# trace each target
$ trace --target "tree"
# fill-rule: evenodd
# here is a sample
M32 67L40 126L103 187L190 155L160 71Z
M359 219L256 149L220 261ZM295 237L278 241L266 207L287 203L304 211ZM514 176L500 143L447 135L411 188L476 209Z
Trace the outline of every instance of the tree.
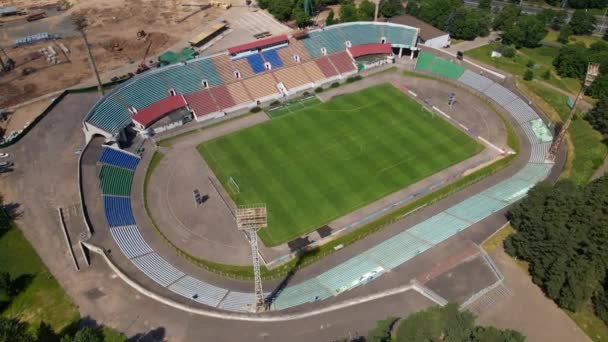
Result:
M490 16L488 12L480 9L463 7L459 7L454 12L450 21L446 29L452 37L457 39L472 40L479 36L487 36L489 32Z
M336 22L335 18L334 20L335 14L333 10L330 10L330 11L327 18L326 19L325 25L328 26L332 25L336 23Z
M303 7L294 7L293 11L292 12L292 17L295 21L297 26L301 28L305 27L310 25L311 22L309 17L305 14Z
M525 47L533 48L539 46L540 42L547 34L544 23L537 16L523 16L518 18L515 22L507 26L503 33L503 39L505 43L515 45L516 48Z
M551 9L545 9L536 16L543 21L546 26L551 28L555 30L560 30L565 24L568 15L566 11L559 11Z
M481 9L487 10L491 10L491 4L492 4L491 0L480 0L478 4L478 8Z
M94 329L87 327L81 329L72 337L68 335L64 336L61 340L61 342L103 342L103 337L99 330Z
M501 52L504 57L511 58L515 57L516 53L516 51L515 47L511 46L507 46L503 48L502 52Z
M608 213L605 209L605 204L608 199L608 176L604 176L585 186L579 186L567 180L558 182L555 186L540 184L533 188L525 199L513 206L508 216L517 232L506 239L504 244L506 252L529 263L529 271L534 282L561 307L573 311L579 310L597 291L606 278L606 271L608 256L608 235L605 229L608 225Z
M359 20L366 21L373 21L375 12L375 6L371 1L367 0L363 0L359 5L358 10L358 16Z
M588 112L585 118L595 129L604 135L608 135L608 96L603 96L598 102L593 109ZM605 296L607 295L603 294Z
M608 1L606 0L568 0L568 5L573 8L579 9L596 8L604 8L608 6Z
M574 77L582 80L586 73L588 58L588 52L586 46L582 43L578 43L576 44L570 44L561 47L553 61L553 64L556 69L558 74L563 77Z
M558 38L558 42L563 43L561 44L566 44L569 42L569 38L572 34L572 28L569 26L565 26L560 32Z
M580 35L587 35L592 33L595 27L596 19L594 15L590 13L583 10L576 10L572 15L569 25L571 29L573 34Z
M603 99L608 97L608 74L604 72L599 75L588 89L587 93L592 97L598 99ZM604 70L608 70L607 68L600 68Z
M525 71L523 78L523 79L527 81L531 81L533 79L534 75L533 71L529 68Z
M376 327L369 331L367 337L366 342L391 342L391 331L393 326L398 319L397 317L389 317L385 319L377 322Z
M549 69L547 70L542 74L542 78L545 80L549 80L551 77L551 72Z
M473 333L471 341L474 342L524 342L525 338L522 334L516 331L512 330L500 330L490 326L491 327L477 327Z
M28 326L27 324L16 319L0 317L0 342L33 342L34 339L27 333Z
M400 0L381 0L379 6L379 11L384 17L388 18L399 15L403 13L403 8L402 1Z
M350 22L357 21L358 19L358 15L356 6L352 3L346 3L341 6L340 11L340 21L343 22Z
M498 12L494 19L492 28L495 30L503 30L510 24L516 21L516 20L521 14L521 8L515 5L510 4L506 6Z

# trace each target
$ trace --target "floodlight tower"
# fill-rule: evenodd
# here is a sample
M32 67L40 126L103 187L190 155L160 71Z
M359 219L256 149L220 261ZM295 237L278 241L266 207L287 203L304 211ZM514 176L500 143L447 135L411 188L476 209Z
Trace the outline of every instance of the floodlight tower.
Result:
M241 206L237 207L236 217L237 227L240 230L246 231L249 236L250 244L252 255L252 260L254 271L255 295L256 299L255 308L256 312L263 310L265 307L265 300L262 285L260 270L260 261L258 244L257 239L257 230L261 228L267 227L267 210L265 204L255 204L251 205Z
M584 95L585 91L593 82L599 73L599 63L589 63L588 66L584 82L577 96L571 109L568 117L550 148L549 152L547 156L547 161L554 162L561 143L565 136L575 113L577 104L580 98Z

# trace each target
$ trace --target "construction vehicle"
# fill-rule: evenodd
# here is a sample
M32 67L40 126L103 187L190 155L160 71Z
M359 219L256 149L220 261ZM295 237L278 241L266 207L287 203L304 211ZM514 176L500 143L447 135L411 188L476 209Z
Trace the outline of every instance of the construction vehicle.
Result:
M29 22L36 21L47 17L47 16L46 12L41 12L37 13L31 14L26 17L26 20Z
M136 74L140 74L149 70L150 69L146 62L146 58L147 58L152 44L152 40L150 38L148 45L146 49L143 57L142 60L138 66L138 67L135 72Z

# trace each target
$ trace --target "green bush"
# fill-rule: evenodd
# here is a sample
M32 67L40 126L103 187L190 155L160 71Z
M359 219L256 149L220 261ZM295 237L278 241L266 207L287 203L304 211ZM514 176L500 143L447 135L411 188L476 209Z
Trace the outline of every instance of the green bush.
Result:
M509 58L513 58L516 54L516 49L512 46L506 46L502 51L502 55L505 57Z
M277 100L276 100L272 102L271 101L270 106L275 106L280 104L281 102Z
M349 83L350 83L361 80L362 78L362 76L358 75L354 76L351 76L347 78L346 82Z
M329 86L332 88L336 88L340 86L340 83L336 82L333 83Z
M257 113L261 111L262 109L258 106L255 107L250 110L251 113Z
M529 68L533 68L535 65L534 61L530 60L529 60L526 65Z
M534 75L532 70L531 69L527 69L524 74L523 78L527 81L531 81L533 79Z
M310 95L311 94L307 91L306 91L302 93L302 97L306 97Z
M551 76L551 74L550 70L548 70L542 74L542 78L545 80L549 80Z
M319 87L315 89L315 93L321 93L325 90L321 87Z

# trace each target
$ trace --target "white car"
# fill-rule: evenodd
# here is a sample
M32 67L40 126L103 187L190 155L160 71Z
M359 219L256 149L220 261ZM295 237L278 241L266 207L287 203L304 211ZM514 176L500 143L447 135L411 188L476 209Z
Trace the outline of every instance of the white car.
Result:
M7 153L0 153L0 158L4 158L9 157L9 154Z

